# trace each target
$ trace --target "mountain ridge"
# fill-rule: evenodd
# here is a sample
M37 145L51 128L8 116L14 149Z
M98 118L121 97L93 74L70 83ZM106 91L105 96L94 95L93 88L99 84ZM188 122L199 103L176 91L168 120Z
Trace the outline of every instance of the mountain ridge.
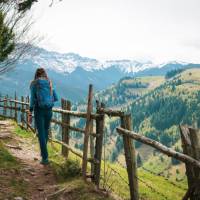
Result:
M58 72L65 73L70 73L74 71L77 67L81 67L85 70L88 71L92 71L105 69L113 66L118 67L121 71L125 73L129 73L133 75L138 72L141 71L148 69L155 68L162 68L166 66L171 64L183 66L191 64L195 64L197 63L193 63L173 60L174 61L163 62L165 63L156 64L149 60L144 61L140 61L135 59L114 59L102 61L94 58L91 58L79 55L78 53L68 52L70 53L61 53L54 51L49 51L43 48L33 46L32 49L31 53L26 55L25 58L21 59L19 63L24 63L24 60L33 59L36 65L39 66L43 66L43 67L48 69L52 69ZM50 63L53 66L49 66Z
M83 57L74 53L63 54L53 51L52 52L38 47L33 47L33 49L16 63L16 67L10 72L0 75L1 93L11 95L12 97L16 90L20 96L29 95L29 89L30 81L33 79L35 71L38 67L44 67L47 71L49 77L53 82L61 97L74 101L79 101L86 97L89 84L93 84L96 92L105 89L114 83L118 82L122 78L128 76L135 77L140 76L165 75L169 70L180 68L185 68L190 65L200 66L197 64L191 64L174 61L171 63L160 65L155 65L150 61L141 62L134 60L123 59L106 61L102 62L92 58Z

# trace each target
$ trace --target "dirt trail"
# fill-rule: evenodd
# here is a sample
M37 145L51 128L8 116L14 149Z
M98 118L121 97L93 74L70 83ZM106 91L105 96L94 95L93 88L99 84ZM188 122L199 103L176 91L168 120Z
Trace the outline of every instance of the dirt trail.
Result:
M56 178L50 166L44 166L39 163L40 157L38 153L35 149L36 149L35 144L31 143L31 139L21 138L17 136L13 133L13 123L10 121L6 120L4 121L0 121L0 138L3 138L5 135L5 138L9 138L5 145L6 145L10 153L21 163L20 174L19 174L24 181L28 186L26 192L28 196L28 200L42 200L46 199L48 195L54 193L57 189L58 191L58 187L56 184ZM12 175L14 180L16 176L17 175ZM4 139L2 139L3 141L4 143Z
M67 180L63 183L59 182L54 172L55 172L51 166L44 166L40 164L40 156L38 150L38 144L37 140L32 137L26 137L23 132L22 136L18 136L15 132L15 126L12 121L6 120L0 120L0 200L68 200L109 200L114 199L105 194L100 192L95 188L93 184L88 182L87 184L78 176L71 179ZM7 151L3 150L2 143L17 160L16 162L11 161L10 155ZM2 158L3 164L9 160L11 167L5 166L4 165L2 169L1 160ZM5 162L5 157L3 151L7 152L7 159ZM16 165L16 168L12 167Z

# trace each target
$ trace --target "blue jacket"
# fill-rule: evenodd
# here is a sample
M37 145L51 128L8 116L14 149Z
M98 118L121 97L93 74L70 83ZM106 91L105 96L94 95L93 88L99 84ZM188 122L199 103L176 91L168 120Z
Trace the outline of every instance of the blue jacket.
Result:
M37 90L36 86L37 80L35 80L31 83L30 90L30 95L31 93L30 98L30 112L32 112L36 107L37 109L37 99L36 90ZM55 89L52 88L54 102L58 101L58 97L56 92Z

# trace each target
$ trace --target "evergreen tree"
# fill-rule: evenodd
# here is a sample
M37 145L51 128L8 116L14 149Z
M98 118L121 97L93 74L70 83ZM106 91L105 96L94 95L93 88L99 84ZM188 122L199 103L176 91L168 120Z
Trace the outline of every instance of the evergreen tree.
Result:
M142 160L142 159L139 153L137 155L137 167L141 167L143 163Z

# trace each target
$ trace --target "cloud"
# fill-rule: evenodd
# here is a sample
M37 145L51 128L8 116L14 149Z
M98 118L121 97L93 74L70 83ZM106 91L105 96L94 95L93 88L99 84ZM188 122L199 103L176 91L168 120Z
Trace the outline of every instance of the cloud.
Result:
M192 39L190 40L186 40L182 42L182 45L185 47L191 48L196 50L200 50L200 39Z
M49 41L45 46L50 50L57 50L63 52L73 52L78 53L84 56L93 57L99 59L113 59L124 58L149 57L159 62L166 61L172 59L196 61L200 58L199 52L200 44L200 40L198 40L200 33L200 14L199 10L200 6L200 0L110 0L72 0L62 1L49 8L49 0L38 1L33 10L33 14L36 18L35 31L48 35ZM53 49L53 46L58 47Z

